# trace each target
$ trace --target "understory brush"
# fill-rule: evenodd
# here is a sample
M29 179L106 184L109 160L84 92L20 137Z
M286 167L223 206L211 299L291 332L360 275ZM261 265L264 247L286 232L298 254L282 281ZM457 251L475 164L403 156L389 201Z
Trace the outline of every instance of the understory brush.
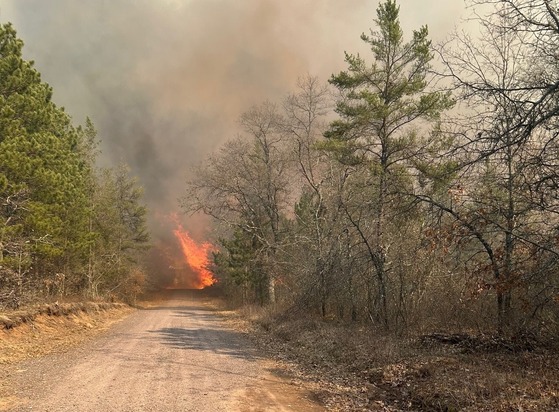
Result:
M274 354L279 359L294 363L304 376L317 384L316 396L329 410L386 411L544 411L559 410L559 361L556 348L528 339L506 339L495 335L476 332L448 333L397 334L374 328L370 324L349 323L310 316L290 316L280 311L268 308L246 307L239 312L249 321L250 334L266 351Z

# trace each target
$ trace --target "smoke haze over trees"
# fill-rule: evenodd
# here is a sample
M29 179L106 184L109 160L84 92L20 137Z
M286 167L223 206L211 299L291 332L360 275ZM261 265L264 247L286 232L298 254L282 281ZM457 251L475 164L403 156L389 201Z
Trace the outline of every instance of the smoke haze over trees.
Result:
M98 168L95 163L98 143L95 128L88 118L83 126L74 126L66 113L52 101L52 89L43 81L32 63L22 58L23 44L10 24L0 25L0 307L16 307L38 295L63 297L67 294L84 294L91 298L109 294L127 297L138 293L144 278L138 259L139 252L149 237L146 226L146 210L141 201L142 191L129 176L126 166L115 170Z
M53 86L55 103L64 106L77 124L90 116L101 138L99 161L101 165L111 167L125 161L145 189L144 197L150 212L148 220L154 243L162 250L176 250L176 239L171 235L175 225L167 217L178 211L177 200L182 194L185 181L193 165L242 129L238 121L240 114L266 99L277 100L293 89L299 76L307 72L325 79L335 70L341 68L343 52L370 23L375 6L368 0L355 0L350 7L338 0L280 2L272 0L220 1L181 0L169 1L130 0L77 3L71 0L40 1L36 0L3 0L0 4L0 21L12 21L26 44L24 56L34 61L44 80ZM414 26L426 23L442 38L452 29L463 7L461 0L446 2L441 6L436 0L428 0L419 7L403 11L403 19ZM198 242L208 237L208 221L198 216L185 220L185 226Z
M368 321L395 331L424 326L493 329L515 333L547 333L550 338L558 324L559 250L557 240L557 85L556 60L550 59L559 44L559 11L547 1L472 1L479 34L457 34L437 50L439 74L435 74L434 52L426 26L421 26L407 36L399 17L400 9L393 0L381 1L371 32L360 37L370 48L369 54L345 52L347 69L331 76L329 83L337 89L330 99L316 78L302 78L297 91L276 105L268 102L241 115L244 134L224 144L189 181L182 206L188 211L203 211L229 230L215 259L215 270L244 301L282 302L286 311L315 311L324 317ZM334 121L328 105L336 107Z
M0 315L34 302L65 299L122 299L132 303L149 286L170 289L203 289L205 318L214 302L226 300L252 321L251 335L285 360L295 359L317 386L316 398L351 399L341 410L558 410L559 258L559 8L556 0L478 0L426 1L364 0L127 0L78 2L73 0L0 0ZM189 335L173 332L172 343L182 347ZM167 312L174 317L179 308L172 299ZM453 30L460 14L470 17Z
M165 263L164 252L173 240L170 214L177 212L179 196L185 211L205 212L189 219L188 227L200 241L211 231L220 249L215 258L216 272L247 301L308 305L322 315L354 320L369 319L388 328L403 328L437 312L454 314L459 324L468 313L486 313L486 324L532 326L543 320L555 322L557 250L556 231L556 89L553 55L557 43L556 10L546 1L480 0L469 3L479 15L467 24L471 34L457 34L436 50L430 40L446 38L462 9L461 2L422 2L420 6L382 2L375 17L369 1L356 1L350 6L334 1L317 2L233 1L97 2L84 5L69 1L23 1L4 1L0 7L0 18L13 20L30 47L24 51L54 87L56 103L65 105L77 124L89 114L93 121L75 129L64 114L53 128L66 132L64 166L71 170L86 161L80 181L59 181L83 194L72 199L90 211L72 224L89 230L60 227L60 242L36 247L36 252L56 268L87 264L87 291L96 294L96 277L110 276L92 262L92 255L110 257L109 273L123 275L122 256L130 242L144 243L146 236L139 189L123 167L99 173L95 164L114 166L124 159L144 187L152 231L163 246L153 260ZM6 183L16 210L31 200L54 202ZM56 212L46 207L44 223L31 222L47 234L54 233ZM75 260L56 261L64 241L75 246ZM6 167L7 180L27 182L30 178ZM101 138L100 155L88 141L95 140L96 128ZM116 204L119 213L110 214L109 204Z
M176 210L176 201L190 166L240 130L238 115L266 99L278 99L290 91L300 75L308 72L325 79L342 66L340 56L370 24L375 5L369 0L352 1L350 8L343 2L332 0L318 2L293 0L280 2L271 0L223 1L180 0L170 1L113 1L77 2L70 0L3 0L0 4L0 22L12 21L25 44L24 57L34 60L43 77L54 89L56 103L66 107L77 123L90 116L102 137L101 156L104 165L114 165L125 160L146 188L146 201L150 210L165 213ZM420 24L429 24L431 31L442 38L452 29L463 6L461 0L445 2L430 0L402 11L404 20L414 27Z

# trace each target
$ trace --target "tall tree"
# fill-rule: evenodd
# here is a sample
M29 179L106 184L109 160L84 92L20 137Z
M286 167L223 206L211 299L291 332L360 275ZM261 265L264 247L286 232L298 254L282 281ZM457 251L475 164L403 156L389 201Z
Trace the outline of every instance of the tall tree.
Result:
M284 100L284 110L283 127L295 166L296 175L302 188L302 193L295 207L295 220L291 235L292 253L295 257L291 258L294 288L300 295L300 300L308 307L313 307L318 299L318 306L322 316L328 315L328 308L336 283L334 278L338 261L336 237L334 231L338 229L336 208L332 203L335 196L336 174L339 169L336 164L320 146L327 126L326 117L332 107L331 90L314 77L308 75L298 80L297 89Z
M188 184L187 195L183 197L182 205L185 210L191 212L203 212L230 226L244 231L259 245L261 263L266 269L269 302L275 302L276 298L275 285L279 267L275 259L282 242L284 213L290 199L289 171L284 138L281 128L281 120L276 107L270 103L265 103L248 111L241 116L241 122L246 134L226 143L219 153L209 158Z
M0 199L13 199L26 195L25 207L9 207L10 225L17 220L19 227L18 234L24 238L30 259L25 260L29 269L33 263L33 273L38 278L64 270L66 259L72 252L68 249L84 233L85 207L83 162L78 148L79 133L71 124L69 116L52 102L52 90L47 84L42 82L39 74L33 67L33 63L22 59L23 42L18 38L12 26L8 24L0 28ZM4 219L1 229L3 249L0 253L2 259L10 258L10 251L4 247L7 243L10 230L5 227L8 219ZM22 264L22 258L17 258L18 265Z
M556 133L548 129L554 121L548 93L552 93L553 84L544 82L540 69L533 73L534 64L543 70L554 71L554 67L546 67L545 53L549 52L549 44L553 31L553 18L541 27L543 14L553 17L557 10L548 9L549 2L517 1L474 1L473 5L490 4L487 15L477 15L481 36L473 38L464 34L455 37L451 47L444 48L440 55L447 66L446 74L453 82L464 105L465 117L455 116L459 131L451 153L462 165L461 172L454 184L453 195L443 200L427 196L423 198L445 211L455 230L453 235L460 246L478 291L494 293L496 304L495 318L498 329L511 326L514 294L520 303L517 307L531 308L526 312L534 314L541 308L541 298L547 301L556 288L550 276L557 264L558 251L550 239L554 237L554 224L550 224L555 201L541 192L541 183L554 174L548 166L555 163L553 159ZM526 325L528 317L517 312L519 323ZM543 52L535 64L534 57ZM540 30L548 32L543 39Z
M385 326L389 325L387 294L388 275L390 271L387 260L388 241L385 224L393 217L395 205L402 202L397 199L401 184L406 184L406 169L412 159L420 155L428 144L428 138L422 138L420 133L430 134L425 128L427 122L436 121L441 112L451 105L447 95L439 92L428 91L428 73L433 55L426 25L414 32L411 41L405 42L399 19L399 7L394 0L385 0L377 7L376 30L361 36L362 40L370 46L374 61L368 65L361 56L345 53L348 70L332 76L330 81L342 93L335 110L341 118L333 122L325 135L331 141L330 147L341 162L367 170L369 183L372 187L364 203L371 211L371 218L364 218L362 207L344 207L348 220L358 234L369 255L370 262L373 266L377 284L377 303L376 314ZM370 219L374 222L370 227Z
M147 246L149 235L146 225L146 219L147 209L141 202L143 192L135 179L129 176L129 168L125 165L120 165L116 170L108 169L101 170L96 191L94 196L93 223L93 232L95 236L92 253L94 257L91 263L92 267L88 269L88 284L89 294L95 297L101 292L115 291L127 293L121 289L126 283L128 277L134 274L141 266L141 253Z

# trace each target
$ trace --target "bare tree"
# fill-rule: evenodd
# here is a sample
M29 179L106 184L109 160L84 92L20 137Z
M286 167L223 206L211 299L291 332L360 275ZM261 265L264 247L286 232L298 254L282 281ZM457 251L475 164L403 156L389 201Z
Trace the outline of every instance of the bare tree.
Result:
M542 270L549 274L549 264L557 258L557 250L549 245L550 227L549 215L542 212L545 207L537 198L538 184L544 181L541 156L556 138L545 130L551 122L549 101L543 96L553 88L550 84L544 86L533 82L540 74L530 75L530 69L540 65L532 61L539 43L539 33L528 30L527 7L542 6L541 13L549 2L513 1L473 1L475 7L490 5L489 14L477 15L482 35L477 39L462 33L455 37L451 47L444 47L440 54L447 67L447 76L451 79L462 101L465 115L455 119L459 126L452 150L445 159L452 158L454 163L460 165L457 179L449 189L450 196L436 198L431 195L422 194L418 197L445 212L454 230L453 236L465 257L465 262L478 290L494 292L496 299L496 314L498 329L509 326L512 320L513 293L524 307L527 292L545 277ZM548 263L538 266L544 259Z
M298 287L303 302L310 303L317 295L322 316L327 316L328 301L334 288L340 289L340 278L333 282L337 263L340 257L336 251L338 247L335 231L339 229L337 222L338 214L333 201L336 190L336 177L339 167L319 146L323 139L323 134L327 127L326 117L332 105L331 93L327 85L320 83L318 78L308 76L299 79L297 91L289 95L284 102L284 121L283 128L285 132L302 188L299 200L295 207L295 231L292 235L292 249L297 258L292 259L294 271L298 273L299 282Z
M262 260L267 269L268 283L268 300L273 303L276 299L275 285L278 274L275 259L282 240L284 214L290 199L289 164L285 146L285 138L280 126L282 121L276 107L270 103L266 103L252 109L241 116L241 122L246 134L226 143L217 154L209 158L194 175L195 176L187 185L187 193L182 199L181 205L187 212L202 212L231 227L236 227L257 238L259 251Z

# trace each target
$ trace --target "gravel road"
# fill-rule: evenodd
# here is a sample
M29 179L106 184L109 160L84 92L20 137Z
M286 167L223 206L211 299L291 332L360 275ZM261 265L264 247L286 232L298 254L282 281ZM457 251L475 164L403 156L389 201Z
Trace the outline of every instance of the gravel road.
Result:
M110 411L212 411L319 411L324 410L309 400L309 394L272 372L274 367L272 362L263 358L242 335L226 327L218 315L205 305L198 291L177 291L156 307L137 311L92 342L63 354L49 356L22 363L13 378L20 404L15 411L89 412Z

